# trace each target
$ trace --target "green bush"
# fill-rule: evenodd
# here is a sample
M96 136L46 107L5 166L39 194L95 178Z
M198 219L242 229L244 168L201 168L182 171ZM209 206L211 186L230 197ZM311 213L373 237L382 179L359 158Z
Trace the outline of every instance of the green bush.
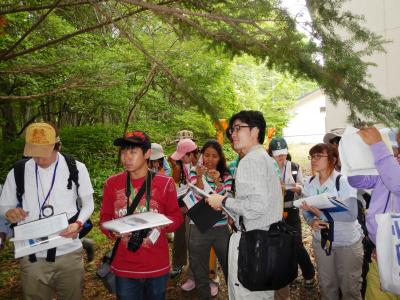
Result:
M122 126L108 125L92 125L94 126L70 127L64 127L61 131L61 137L62 145L61 152L72 155L78 160L85 164L89 172L94 190L94 197L98 205L101 200L102 191L105 180L113 174L122 171L119 161L117 148L113 144L114 139L122 135L123 130ZM22 137L14 141L3 145L0 149L0 182L4 182L9 171L17 160L23 157L24 140ZM144 130L151 137L152 141L162 143L165 149L166 154L172 153L175 149L175 143L171 143L165 142L174 140L177 131L169 129L168 126L161 126L157 127L151 126L143 121L139 121L130 127ZM202 135L198 134L197 144L201 147L204 141L211 137L212 129L207 129ZM228 144L224 149L229 151L228 159L233 156L229 150ZM201 131L198 127L195 133Z

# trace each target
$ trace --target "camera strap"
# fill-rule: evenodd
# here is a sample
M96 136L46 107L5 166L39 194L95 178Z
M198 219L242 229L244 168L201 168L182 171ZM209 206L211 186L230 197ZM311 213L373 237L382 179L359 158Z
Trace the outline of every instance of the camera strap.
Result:
M131 215L135 210L139 203L144 193L146 192L146 198L147 210L149 210L149 205L151 194L151 192L152 180L155 175L155 173L149 170L146 176L145 180L142 185L135 197L131 205L131 206L128 207L127 211L127 215ZM127 172L125 194L127 198L127 203L129 203L129 198L131 194L131 185L130 174L131 173ZM113 247L112 252L109 263L111 265L112 262L116 253L116 251L121 240L121 238L117 238Z

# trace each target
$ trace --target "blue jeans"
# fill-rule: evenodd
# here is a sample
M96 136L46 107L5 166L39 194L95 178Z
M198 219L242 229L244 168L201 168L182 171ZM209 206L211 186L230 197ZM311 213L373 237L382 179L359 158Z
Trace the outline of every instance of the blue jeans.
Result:
M123 300L127 299L132 300L164 300L166 296L166 290L167 282L169 278L169 274L167 274L162 276L158 277L138 279L136 278L129 278L116 276L116 289L117 299Z

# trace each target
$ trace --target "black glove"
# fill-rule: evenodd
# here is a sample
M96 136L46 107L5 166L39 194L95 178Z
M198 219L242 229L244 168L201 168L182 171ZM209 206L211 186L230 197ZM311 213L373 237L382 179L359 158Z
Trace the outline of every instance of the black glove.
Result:
M132 234L128 242L128 243L127 247L129 251L135 252L139 249L142 243L144 238L146 238L150 230L151 229L145 229L141 230L132 232Z

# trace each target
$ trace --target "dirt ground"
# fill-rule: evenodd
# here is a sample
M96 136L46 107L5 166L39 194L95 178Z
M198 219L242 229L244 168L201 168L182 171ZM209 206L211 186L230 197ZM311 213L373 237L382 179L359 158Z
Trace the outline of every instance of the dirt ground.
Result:
M320 299L319 289L317 282L315 288L306 288L303 284L303 280L300 269L299 267L298 277L295 281L290 284L290 300L315 300ZM171 300L178 299L180 300L197 299L195 291L187 292L182 291L179 287L180 283L185 281L186 277L183 275L182 277L176 280L170 280L168 288L167 299ZM303 223L302 232L303 230L303 240L305 247L310 255L311 260L315 266L315 258L313 252L312 246L312 241L311 230L307 225ZM228 299L228 292L226 284L221 270L218 270L217 274L219 275L220 281L219 294L214 298L219 300Z

